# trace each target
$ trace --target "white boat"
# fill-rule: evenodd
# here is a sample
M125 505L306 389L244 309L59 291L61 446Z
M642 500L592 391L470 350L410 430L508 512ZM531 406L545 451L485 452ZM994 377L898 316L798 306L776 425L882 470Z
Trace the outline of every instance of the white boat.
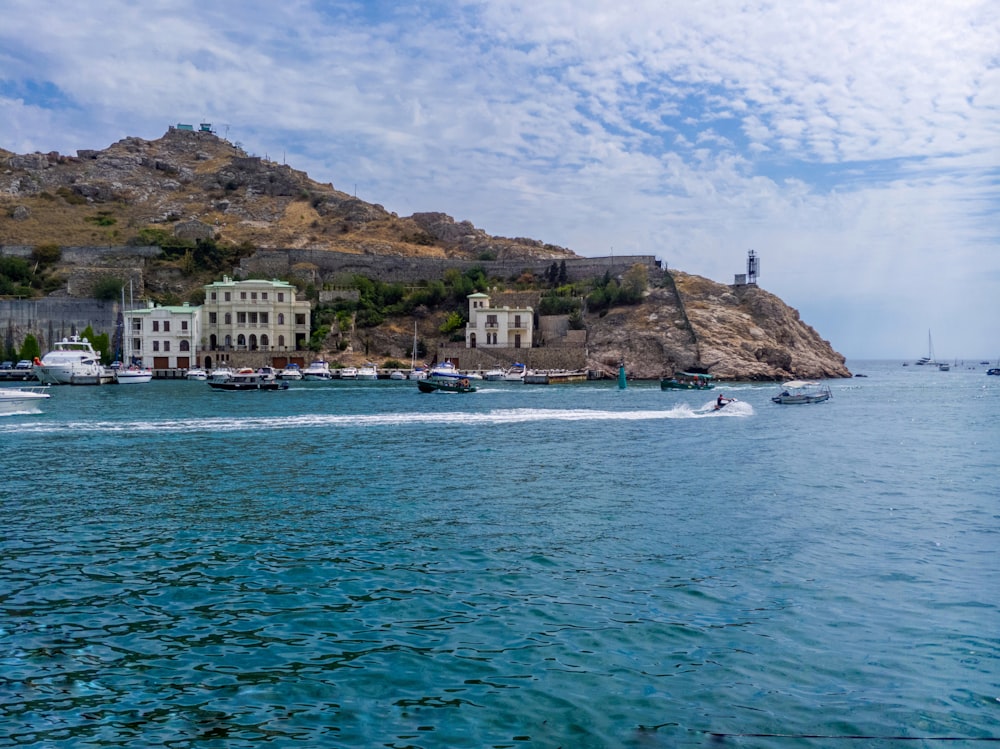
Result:
M344 367L339 370L339 379L343 379L356 380L358 375L358 369L354 367Z
M132 355L131 338L125 324L124 317L124 311L119 316L119 328L120 336L118 340L120 347L119 352L124 360L130 363L126 366L119 361L118 366L112 365L115 381L119 384L141 384L148 383L154 378L151 369L141 366L141 361ZM122 309L125 309L124 290L123 286L122 291ZM130 309L132 306L132 289L130 281Z
M524 364L515 362L505 373L502 379L505 381L516 382L523 382L526 372L526 368Z
M147 368L134 365L129 367L121 367L113 369L115 380L118 384L138 384L147 383L151 381L153 377L152 371Z
M358 369L357 374L357 380L378 380L378 368L373 362L367 362Z
M389 379L392 380L407 380L407 374L400 370L394 370L390 372Z
M458 379L464 377L450 360L446 360L434 366L430 370L428 378L449 378Z
M916 365L921 366L927 365L940 367L941 363L935 361L931 333L929 329L928 334L928 356L922 357L915 362Z
M208 380L210 382L224 382L230 380L235 373L233 369L227 366L221 366L214 369L209 373Z
M35 375L41 384L101 384L108 375L100 362L100 355L86 338L72 336L56 343L53 348L34 367Z
M46 386L38 387L0 388L0 414L4 415L41 413L41 407L50 397Z
M188 380L197 381L207 381L209 374L204 368L196 367L187 370L184 377Z
M407 376L407 379L412 380L422 380L428 378L428 370L421 368L413 368Z
M301 367L295 362L290 363L278 373L278 379L285 380L297 381L303 379L303 373Z
M783 384L782 391L770 399L777 404L809 404L823 402L831 398L832 394L828 385L813 381L794 380Z
M422 380L427 378L428 374L427 370L423 366L419 367L416 364L416 359L418 346L417 331L417 324L414 320L414 329L412 346L411 351L411 370L405 377L410 380Z
M304 370L302 370L302 379L308 381L327 381L332 379L332 373L327 362L322 360L315 360Z
M488 381L502 381L507 371L499 367L488 370L484 373L483 378Z

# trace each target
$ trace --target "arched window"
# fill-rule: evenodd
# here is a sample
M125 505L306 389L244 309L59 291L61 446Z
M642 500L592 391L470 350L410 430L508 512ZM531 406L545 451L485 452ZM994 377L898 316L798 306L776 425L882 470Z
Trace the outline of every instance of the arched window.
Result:
M285 320L284 319L284 314L279 312L277 316L277 324L280 325L284 325Z
M216 334L211 334L209 340L209 347L212 351L217 349L217 338Z
M283 335L279 335L278 338L278 345L279 349L284 349L285 345L285 340Z
M472 348L477 348L476 334L471 332L469 340L471 349Z
M257 337L255 334L251 334L249 338L249 344L250 350L257 350Z
M185 340L181 340L179 346L179 350L182 352L190 352L190 345L189 341Z
M231 335L226 335L224 341L224 345L226 349L230 348L232 345Z
M246 338L244 334L239 334L237 337L237 347L246 347Z
M268 346L269 344L269 339L267 335L266 334L262 334L260 338L260 344L262 348Z

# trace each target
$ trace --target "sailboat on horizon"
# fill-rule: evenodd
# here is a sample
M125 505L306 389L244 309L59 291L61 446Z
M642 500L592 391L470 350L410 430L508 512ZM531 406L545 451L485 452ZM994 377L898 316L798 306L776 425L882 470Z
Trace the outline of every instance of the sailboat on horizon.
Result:
M928 355L917 360L915 364L920 366L927 365L937 366L940 364L935 361L931 333L928 329Z

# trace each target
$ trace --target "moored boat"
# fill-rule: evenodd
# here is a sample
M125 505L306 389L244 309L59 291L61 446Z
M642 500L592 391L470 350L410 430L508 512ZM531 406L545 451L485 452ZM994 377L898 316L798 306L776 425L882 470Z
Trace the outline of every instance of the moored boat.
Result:
M41 384L102 384L113 379L100 362L100 355L86 338L72 336L55 343L53 348L39 361L34 364L35 375Z
M303 373L301 368L297 363L291 362L278 372L278 378L282 380L294 381L303 380Z
M207 371L200 367L195 367L187 370L185 374L185 379L195 381L207 381L209 375Z
M506 370L502 378L503 381L514 382L524 382L527 370L525 365L523 363L515 362L511 367Z
M357 374L357 380L378 380L378 368L373 362L367 362L358 369Z
M832 394L828 385L813 381L794 380L784 383L779 394L771 398L772 402L779 404L809 404L823 402L831 398Z
M308 381L326 381L331 380L333 376L328 363L322 360L317 360L312 362L305 370L302 370L302 379Z

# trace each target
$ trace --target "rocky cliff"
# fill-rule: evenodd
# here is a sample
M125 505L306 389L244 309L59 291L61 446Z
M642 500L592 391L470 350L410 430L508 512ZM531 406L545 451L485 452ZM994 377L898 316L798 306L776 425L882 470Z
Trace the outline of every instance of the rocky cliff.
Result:
M812 328L800 319L798 312L756 285L728 286L694 275L671 270L664 286L649 290L642 304L632 307L616 307L603 316L588 321L588 368L614 370L623 359L630 375L642 379L668 375L677 370L705 372L729 380L775 380L801 378L851 377L844 358Z

